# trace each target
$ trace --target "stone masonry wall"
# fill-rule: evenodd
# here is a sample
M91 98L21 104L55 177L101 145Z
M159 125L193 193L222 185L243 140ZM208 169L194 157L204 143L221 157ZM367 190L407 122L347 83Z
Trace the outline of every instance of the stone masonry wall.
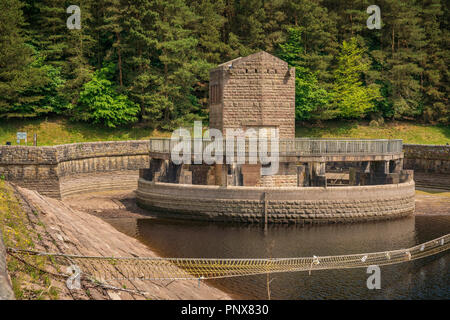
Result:
M411 169L417 172L443 173L450 174L450 145L427 145L403 144L404 158L404 169Z
M239 58L225 63L210 71L210 126L224 131L228 128L236 129L240 128L244 129L253 128L257 129L262 128L279 127L280 138L294 138L295 134L295 69L289 67L287 63L265 52L259 52L243 58Z
M13 146L0 146L0 176L4 176L6 180L13 182L23 187L37 191L44 195L60 199L64 192L60 187L65 185L63 182L73 176L83 174L120 172L125 171L134 172L137 181L138 174L136 170L149 167L149 141L118 141L116 142L102 142L82 143L45 147Z
M149 167L149 145L148 141L119 141L115 142L99 142L72 144L56 146L58 161L58 175L61 177L68 175L84 173L130 170L137 170Z
M182 185L162 183L152 183L139 178L137 194L137 201L140 206L151 210L154 214L166 217L193 220L205 220L235 222L263 222L266 213L269 222L280 223L321 223L350 222L385 219L389 219L412 214L415 208L414 199L414 181L391 185L335 187L323 188L318 187L294 188L288 187L278 188L230 187L187 185Z
M407 144L403 145L404 153L404 168L414 170L414 177L417 187L432 188L447 190L450 190L450 145L417 145Z
M26 188L39 191L46 195L57 198L60 198L60 193L58 171L58 161L55 147L39 147L17 146L0 146L0 176L2 176L7 180L15 183Z
M256 186L265 187L296 187L297 185L297 175L273 175L271 176L261 176Z

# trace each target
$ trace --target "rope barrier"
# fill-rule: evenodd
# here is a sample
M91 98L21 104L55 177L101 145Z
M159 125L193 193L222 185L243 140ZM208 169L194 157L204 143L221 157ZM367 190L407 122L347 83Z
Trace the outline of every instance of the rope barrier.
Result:
M289 258L245 259L197 258L128 257L85 256L43 252L11 248L6 248L7 252L17 255L35 255L52 257L57 264L69 266L75 264L86 274L103 281L114 280L184 280L213 279L273 273L308 271L310 275L312 270L360 268L375 265L381 266L406 262L419 259L446 251L450 248L450 233L438 238L410 248L389 251L344 255Z

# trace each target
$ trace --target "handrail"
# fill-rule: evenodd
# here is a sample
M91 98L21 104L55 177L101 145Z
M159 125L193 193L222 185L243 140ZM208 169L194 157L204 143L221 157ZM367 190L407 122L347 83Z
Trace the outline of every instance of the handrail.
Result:
M279 139L279 155L284 156L346 154L368 154L373 155L394 154L401 153L403 147L402 140L398 139L391 140L385 139L338 139L296 138L294 139ZM150 141L150 152L165 153L170 153L176 144L169 138L152 138ZM216 147L220 147L220 143L206 139L191 139L191 153L194 154L204 151L206 147L212 143ZM244 152L247 154L252 151L250 145L258 146L257 139L246 139L244 147L234 140L234 150L237 152ZM201 151L194 146L197 141L201 143ZM227 150L226 139L222 145L223 151ZM271 151L270 139L267 142L267 150Z

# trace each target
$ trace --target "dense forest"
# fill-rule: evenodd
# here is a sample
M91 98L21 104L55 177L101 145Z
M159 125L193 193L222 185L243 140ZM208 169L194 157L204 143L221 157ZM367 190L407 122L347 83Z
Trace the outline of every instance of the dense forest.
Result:
M450 120L449 98L449 1L442 0L229 0L80 0L81 29L69 29L67 8L75 1L53 0L0 0L0 121L18 117L40 117L57 114L71 119L112 127L139 122L150 127L168 129L193 120L208 118L208 85L209 69L222 62L263 50L280 57L296 68L296 118L300 121L320 121L332 119L411 119L448 124ZM381 8L381 29L368 29L366 22L370 15L365 10L374 3Z

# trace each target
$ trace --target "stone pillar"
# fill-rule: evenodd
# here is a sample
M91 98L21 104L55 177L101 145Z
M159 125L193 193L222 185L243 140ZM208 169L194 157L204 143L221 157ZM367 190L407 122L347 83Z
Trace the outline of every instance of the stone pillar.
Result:
M214 165L210 167L207 174L207 185L216 185L216 166Z
M182 169L182 165L177 165L170 161L168 164L166 177L167 175L166 181L170 183L178 183L180 178L180 176Z
M403 157L402 159L398 159L390 161L390 173L400 173L403 168Z
M221 183L220 185L224 187L227 187L228 183L228 166L227 164L223 164L222 167L222 169L220 173L221 175Z
M297 168L297 186L300 187L308 186L309 184L309 182L307 178L307 170L306 166L302 165L298 165Z
M351 167L349 169L349 184L350 186L354 186L359 185L359 174L358 176L359 170L357 168Z
M261 164L242 164L241 166L241 170L243 178L243 186L256 186L261 177Z
M192 184L192 171L190 171L190 169L189 165L186 164L182 165L182 166L179 178L179 184Z
M152 158L150 161L150 166L149 171L145 173L146 177L147 180L155 182L161 181L160 180L161 173L164 169L165 161L162 159L156 159Z
M228 180L227 176L228 174L228 168L227 164L215 164L215 184L218 185L225 187L227 186Z
M311 164L312 172L311 181L313 186L322 186L326 187L327 182L326 175L326 163L324 162L312 162Z
M207 185L208 173L210 169L210 166L205 164L192 164L191 163L190 168L192 172L192 184L197 185Z

